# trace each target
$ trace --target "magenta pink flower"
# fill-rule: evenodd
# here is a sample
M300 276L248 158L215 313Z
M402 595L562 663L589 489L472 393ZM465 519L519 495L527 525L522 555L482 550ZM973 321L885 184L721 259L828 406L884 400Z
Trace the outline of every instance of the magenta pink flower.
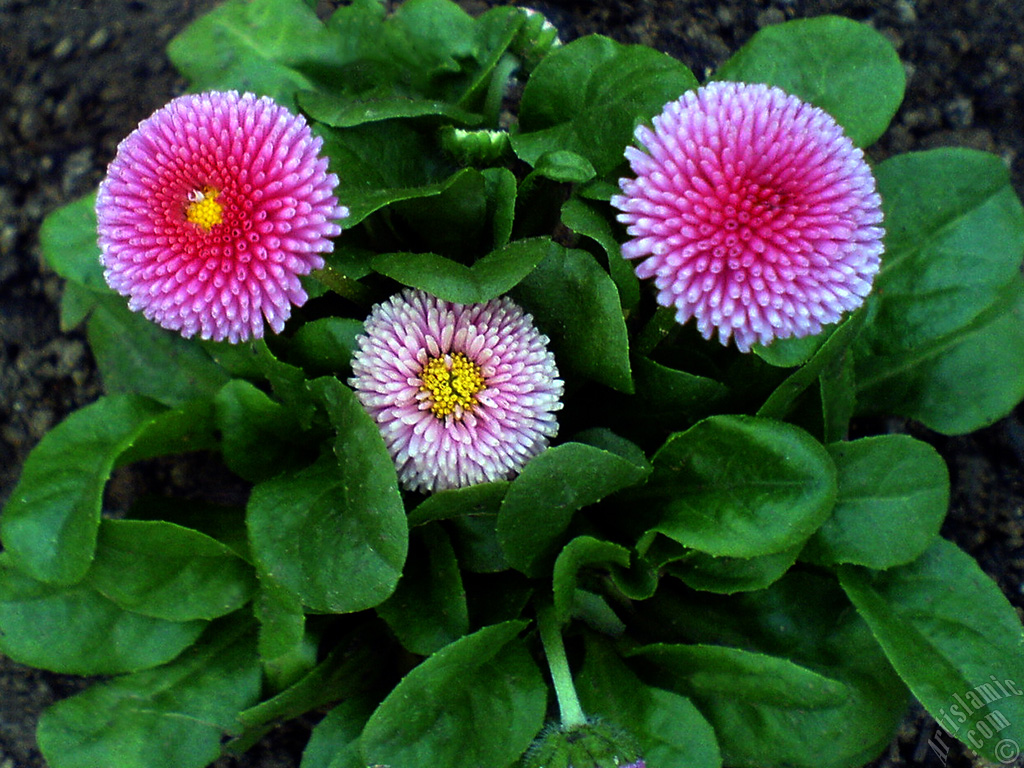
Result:
M308 299L298 277L323 266L321 254L333 250L330 238L342 232L337 221L349 215L332 194L339 180L327 171L327 159L319 156L322 139L313 136L305 121L268 98L230 91L186 95L175 99L146 119L122 142L99 188L96 206L101 257L108 285L129 299L129 307L166 328L178 331L184 336L235 342L263 336L264 321L280 333L293 305L300 306Z
M353 377L349 381L364 408L378 424L397 469L401 485L406 489L430 492L514 477L528 460L541 452L558 430L554 412L560 409L563 386L546 338L533 326L531 316L506 297L469 305L446 302L421 291L407 290L372 308L352 362Z
M638 178L619 180L623 194L610 199L632 238L621 249L626 259L642 259L635 271L640 278L654 277L660 305L676 307L676 319L682 324L694 316L703 338L710 338L715 328L723 345L733 336L740 351L748 351L753 343L768 344L775 338L811 336L862 304L879 267L882 250L881 205L873 176L863 156L830 115L772 86L715 81L668 104L650 127L640 126L634 135L646 151L630 146L625 154Z

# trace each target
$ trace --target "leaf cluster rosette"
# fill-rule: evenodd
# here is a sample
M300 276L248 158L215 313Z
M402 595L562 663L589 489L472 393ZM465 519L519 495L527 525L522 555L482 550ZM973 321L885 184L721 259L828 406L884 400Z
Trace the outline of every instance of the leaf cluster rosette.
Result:
M538 16L499 6L473 19L449 0L409 0L390 13L377 0L357 0L322 20L301 0L229 0L171 41L169 55L197 92L250 92L305 116L339 182L334 194L349 214L322 267L301 278L304 296L281 333L239 344L183 337L132 312L102 280L93 197L53 212L41 231L44 257L65 280L63 327L84 325L107 394L57 425L33 451L0 519L0 651L23 663L63 673L109 676L44 713L38 743L53 768L205 766L225 750L241 753L283 719L319 712L301 768L516 766L554 714L537 617L542 612L561 652L558 701L631 735L648 766L844 766L861 765L884 749L914 695L951 734L988 759L1000 759L1005 738L1024 744L1024 671L1016 612L976 562L938 534L949 500L948 470L933 447L905 434L850 437L851 419L896 414L948 434L968 433L1005 415L1024 397L1023 211L999 158L964 148L919 152L872 164L884 216L884 254L864 304L817 333L739 352L676 322L621 254L628 235L609 201L621 188L634 131L700 84L683 63L654 50L593 35L560 46ZM371 309L403 291L461 305L512 302L530 315L558 367L558 430L518 470L484 482L427 493L403 488L382 432L348 382ZM883 133L903 98L904 72L892 47L868 26L829 16L764 28L711 79L773 86L831 115L855 147L866 149ZM142 498L111 515L103 504L107 480L126 464L186 453L220 469L234 496L211 487L206 498ZM478 384L458 404L471 409Z

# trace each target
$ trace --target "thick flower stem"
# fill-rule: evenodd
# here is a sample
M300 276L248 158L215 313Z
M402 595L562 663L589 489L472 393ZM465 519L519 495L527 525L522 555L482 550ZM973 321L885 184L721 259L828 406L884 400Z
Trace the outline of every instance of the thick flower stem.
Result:
M538 610L538 624L542 642L547 659L559 706L563 730L584 726L587 721L579 702L565 652L561 630L552 606L546 605Z

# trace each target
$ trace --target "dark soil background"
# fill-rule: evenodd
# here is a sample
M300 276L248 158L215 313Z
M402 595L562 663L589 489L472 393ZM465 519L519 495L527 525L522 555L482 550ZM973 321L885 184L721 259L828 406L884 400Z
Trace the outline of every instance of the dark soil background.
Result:
M166 61L164 46L175 33L217 3L205 0L0 0L0 505L9 496L27 454L51 426L100 395L100 384L81 331L62 332L57 321L61 282L40 260L37 231L46 213L95 189L119 141L140 121L187 86ZM687 63L701 80L762 26L831 12L871 24L889 38L904 60L908 76L907 99L889 132L870 153L876 161L894 153L950 145L995 151L1011 167L1018 194L1024 196L1024 5L1017 0L672 0L569 2L533 2L557 25L565 41L593 31L667 51ZM953 500L943 533L973 555L1022 614L1024 610L1024 428L1018 413L969 437L946 438L894 421L885 428L910 431L934 444L948 460L954 484ZM34 727L42 708L80 689L80 680L29 669L0 656L0 768L39 768L45 765L35 746ZM937 726L917 707L875 767L979 765L956 743L944 760L927 746ZM224 758L217 767L295 768L314 717L285 727L240 760ZM494 2L462 0L469 12L481 11ZM339 2L321 0L319 10L326 13ZM171 472L162 482L186 482Z

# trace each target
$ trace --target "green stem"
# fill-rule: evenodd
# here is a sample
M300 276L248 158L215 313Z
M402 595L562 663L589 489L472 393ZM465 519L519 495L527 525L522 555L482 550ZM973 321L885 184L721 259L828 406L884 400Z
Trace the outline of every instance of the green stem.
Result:
M563 729L569 729L585 725L587 721L579 702L565 652L560 626L555 616L553 606L547 605L538 610L538 624L542 642L549 666L559 707Z

